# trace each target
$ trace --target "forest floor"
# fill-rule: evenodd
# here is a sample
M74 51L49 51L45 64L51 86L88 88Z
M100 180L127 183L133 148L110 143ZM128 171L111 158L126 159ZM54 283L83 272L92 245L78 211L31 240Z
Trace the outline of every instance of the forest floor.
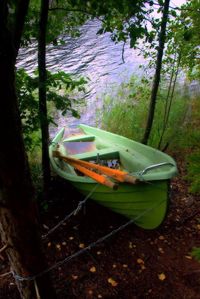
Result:
M189 193L188 184L184 178L186 166L180 154L175 158L178 164L179 174L171 183L171 201L168 214L164 222L158 229L151 231L141 229L132 224L97 246L79 256L60 266L51 272L53 281L58 295L58 299L76 298L83 299L110 298L129 299L141 299L145 298L154 299L200 299L200 264L190 254L193 247L200 246L200 198ZM54 264L115 229L127 221L124 217L116 214L88 200L84 210L62 225L56 232L52 234L44 244L46 256L49 266ZM69 186L61 180L55 178L48 210L41 217L44 234L75 207L80 196L73 190L69 196ZM9 275L0 278L0 299L18 299L19 295L13 277ZM10 271L4 254L0 261L0 274Z

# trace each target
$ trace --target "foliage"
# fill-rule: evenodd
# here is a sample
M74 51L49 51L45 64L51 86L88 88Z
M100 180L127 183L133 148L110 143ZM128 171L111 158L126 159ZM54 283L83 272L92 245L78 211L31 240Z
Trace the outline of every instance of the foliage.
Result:
M200 2L195 0L189 0L186 4L182 5L180 9L181 13L175 16L177 17L171 20L168 32L168 41L167 46L166 57L167 61L172 60L175 58L178 59L178 56L181 55L181 65L187 72L188 76L191 80L196 79L200 79L200 70L199 55L200 53L199 48L200 44L199 27L200 16L199 14L200 6Z
M47 34L46 38L47 44L52 43L55 45L63 44L62 35L66 34L70 34L72 36L78 36L79 34L78 26L82 25L87 19L87 15L81 14L77 12L72 13L65 5L66 1L58 1L60 2L51 1L49 9ZM26 17L25 28L22 41L21 42L21 46L26 46L34 40L38 40L38 28L40 9L40 0L30 0L29 10ZM56 9L58 6L61 7L63 6L64 9Z
M200 260L200 248L198 247L194 247L192 250L191 254L194 258L195 256L195 260L196 258L199 262Z
M120 134L138 141L140 141L143 135L148 107L148 104L151 87L151 81L145 78L141 79L132 76L130 82L121 85L117 92L117 94L112 97L106 94L104 101L102 119L102 127L116 133ZM187 108L189 103L186 98L177 93L174 101L172 104L172 112L171 112L163 141L162 147L165 147L169 142L171 146L177 144L177 136L183 137L182 129L186 126L185 121ZM157 101L157 105L153 129L149 142L151 146L157 147L159 142L162 130L164 114L164 109L167 92L163 82L162 88L160 89Z
M38 111L38 77L37 70L34 74L34 77L29 76L23 69L19 69L16 73L16 80L17 92L19 104L20 114L22 121L23 130L25 142L26 146L29 151L33 149L34 146L39 146L40 140L40 136L39 131L40 125ZM86 81L84 78L77 79L73 79L72 76L63 72L59 72L55 73L47 72L47 96L48 102L51 102L56 109L62 112L64 116L68 111L75 117L79 117L78 113L73 107L73 102L76 101L77 95L85 91L85 87ZM49 122L54 123L53 119L49 114Z
M16 87L18 99L20 114L23 129L24 139L27 149L31 149L32 145L38 146L40 141L37 134L33 134L33 132L37 132L39 129L39 123L38 106L37 95L38 81L37 77L32 77L27 74L23 69L19 69L16 73Z
M153 4L153 1L138 0L134 1L128 0L121 1L111 0L104 0L100 1L92 0L87 1L77 0L71 0L67 1L62 0L58 1L51 1L50 7L49 7L47 43L52 43L55 45L63 43L62 36L66 34L73 36L79 36L79 26L83 25L87 20L96 19L100 19L102 26L97 33L100 34L107 32L111 32L111 37L114 42L124 42L129 41L131 47L135 47L139 38L143 38L145 35L146 41L152 42L154 39L154 34L152 29L151 31L149 24L153 24L154 30L157 30L159 23L159 18L153 18L152 13L157 10L157 6ZM38 24L40 1L38 0L31 0L29 11L26 21L22 45L26 46L34 39L38 40L38 33L37 28ZM162 1L159 1L159 10L162 10Z
M190 183L191 181L190 191L194 193L199 193L200 191L200 174L199 176L200 170L200 151L199 151L192 153L188 158L188 167L187 178ZM199 140L200 142L200 137Z
M62 112L62 115L65 115L69 110L71 113L73 117L79 118L79 114L77 112L73 107L72 103L76 101L77 95L77 93L81 94L79 93L85 92L85 84L88 82L82 77L78 79L74 79L71 75L66 73L62 71L56 73L52 73L48 71L47 74L47 98L48 102L52 102L55 106L56 109ZM50 121L53 122L53 120L51 117Z
M199 151L200 137L200 97L196 96L192 101L191 109L190 112L191 116L191 120L192 121L188 122L187 129L186 133L188 137L186 141L185 147L189 148L190 151L187 157L187 175L186 177L190 183L190 191L196 193L200 193L200 175L199 177L200 170L200 149Z
M187 73L187 75L190 80L199 79L200 77L200 65L199 61L200 49L199 51L200 41L199 30L198 30L200 19L199 10L200 12L200 2L195 0L190 0L179 8L171 8L169 12L170 17L168 21L166 42L164 55L163 60L162 72L162 76L166 78L172 74L173 68L182 67ZM148 32L148 38L146 38L145 43L141 49L141 53L144 57L149 59L148 68L155 68L156 51L158 44L158 30L160 26L160 18L157 16L152 16L151 19L152 28ZM160 8L156 10L159 12Z
M147 111L146 106L146 100L149 96L150 92L150 88L148 80L141 80L135 77L130 78L130 82L121 84L116 94L112 97L108 95L105 96L102 111L102 127L112 132L120 134L133 139L140 140L142 134Z
M199 96L192 97L188 95L187 88L184 91L184 86L178 86L173 99L170 113L163 140L162 139L161 149L167 148L169 146L171 150L183 150L187 152L187 179L190 183L190 191L196 193L200 193L200 153L199 149L200 139L200 105ZM105 95L102 114L98 110L98 118L102 118L101 120L103 128L115 133L140 141L143 134L145 120L147 113L148 102L150 91L150 82L145 79L140 79L133 77L128 84L123 83L118 90L116 95ZM158 96L153 129L150 137L149 144L154 147L158 147L162 131L167 90L166 86L166 82L163 82Z

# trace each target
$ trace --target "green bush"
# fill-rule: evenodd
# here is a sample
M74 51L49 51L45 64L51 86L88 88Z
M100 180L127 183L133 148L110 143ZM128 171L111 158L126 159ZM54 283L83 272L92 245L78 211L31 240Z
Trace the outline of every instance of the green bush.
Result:
M190 183L190 191L194 193L199 193L200 191L200 151L198 151L196 152L191 154L188 158L187 176L186 177Z
M200 261L200 248L198 247L194 247L192 250L191 254L196 260Z
M33 150L36 145L40 144L40 123L38 97L38 83L39 85L38 71L35 71L33 76L31 76L23 69L18 69L16 73L16 83L20 114L25 143L27 151ZM55 125L52 115L54 110L59 110L64 116L67 112L71 112L72 116L79 117L78 113L73 107L73 103L75 103L77 98L80 98L82 93L85 92L85 85L87 82L83 77L76 79L69 74L65 73L61 71L56 73L52 73L47 70L47 80L46 84L47 98L47 105L49 109L48 117L49 123L54 123Z

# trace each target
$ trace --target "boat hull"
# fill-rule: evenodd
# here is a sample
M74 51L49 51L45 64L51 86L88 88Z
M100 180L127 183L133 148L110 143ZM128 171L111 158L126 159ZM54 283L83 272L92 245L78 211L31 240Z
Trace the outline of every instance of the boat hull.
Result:
M58 175L69 181L82 194L89 197L101 205L132 220L138 226L145 229L155 229L162 223L165 218L168 209L169 185L170 179L177 174L177 169L175 161L171 157L164 153L142 144L118 135L95 128L84 125L79 125L84 133L83 135L67 138L63 138L64 128L57 134L53 140L49 150L51 163L52 167ZM117 190L110 189L106 186L97 183L92 179L86 176L78 176L74 168L53 156L53 151L57 150L58 144L68 142L68 147L77 143L79 149L84 145L86 148L88 146L87 142L95 143L96 148L91 147L91 151L87 151L82 153L71 153L74 158L88 161L99 160L118 159L123 167L122 169L139 180L139 183L135 184L117 182L119 186ZM68 151L66 155L70 154Z
M113 211L133 220L136 225L142 228L147 229L155 229L162 223L165 218L167 210L168 204L168 198L169 180L163 181L155 181L152 183L141 183L133 186L129 184L120 184L118 190L113 190L99 184L95 189L96 184L84 183L80 183L71 182L74 186L81 193L85 195L90 194L90 198L91 198L99 204L108 208Z

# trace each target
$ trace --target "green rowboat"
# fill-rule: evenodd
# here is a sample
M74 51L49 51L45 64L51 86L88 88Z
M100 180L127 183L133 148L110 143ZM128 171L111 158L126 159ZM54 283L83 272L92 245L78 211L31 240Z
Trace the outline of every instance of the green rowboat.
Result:
M155 229L162 223L165 217L168 205L169 185L170 179L177 174L177 169L175 161L168 155L162 152L142 144L129 139L103 130L85 125L78 125L82 132L77 135L64 138L64 128L60 130L53 140L49 148L50 158L51 164L53 169L58 175L67 180L77 188L82 194L87 195L91 193L90 197L98 203L108 208L133 220L136 225L145 229ZM129 174L137 178L139 182L136 184L127 183L123 182L118 184L118 189L114 190L106 186L100 184L95 188L97 183L90 177L81 175L69 164L54 156L53 152L59 148L62 155L95 163L103 163L112 164L112 168L117 166Z

